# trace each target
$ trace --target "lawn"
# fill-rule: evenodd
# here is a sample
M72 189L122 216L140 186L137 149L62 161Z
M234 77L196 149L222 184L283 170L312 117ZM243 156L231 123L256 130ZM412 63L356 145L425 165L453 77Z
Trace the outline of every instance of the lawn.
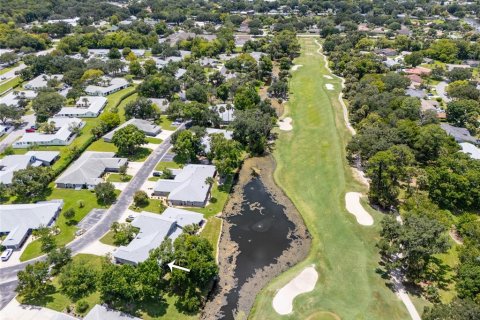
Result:
M311 251L306 259L269 283L258 295L249 319L306 319L320 311L332 312L342 319L410 319L403 304L387 286L385 280L377 273L379 257L378 251L375 245L379 237L379 222L382 216L375 211L374 216L376 223L373 227L364 227L359 225L351 214L346 211L344 199L346 191L366 191L364 187L354 180L345 158L345 146L350 136L344 122L342 109L337 99L342 83L337 77L329 81L321 75L332 75L325 67L323 57L317 53L318 47L312 38L301 38L302 55L293 62L304 66L294 72L290 84L291 97L288 106L288 114L293 120L293 130L289 132L280 132L274 151L277 166L274 176L277 183L286 193L298 209L304 220L312 237ZM281 317L272 309L272 301L275 293L307 266L314 264L319 275L319 279L313 291L297 297L294 301L294 311L291 315ZM332 83L335 89L331 91L325 89L325 83Z
M148 205L140 207L137 207L132 204L129 209L133 211L138 212L145 211L155 213L161 213L165 210L165 206L163 204L161 200L155 199L149 199L149 201Z
M55 237L56 241L59 246L64 245L70 242L74 239L76 229L75 222L79 222L94 208L107 208L107 207L98 203L94 192L84 189L85 190L59 189L54 188L47 198L48 200L57 199L64 199L64 206L54 226L60 227L60 233ZM40 248L40 240L35 240L26 247L20 258L21 261L25 261L42 255ZM66 220L62 213L72 207L75 211L75 216L72 220L74 224ZM83 201L84 206L80 209L79 200Z
M188 320L198 319L198 316L194 315L186 315L179 312L175 306L176 298L177 297L164 295L165 303L161 303L157 301L140 305L138 307L136 311L136 316L149 320L171 319ZM47 295L41 300L27 302L30 304L46 307L60 312L65 311L68 306L74 307L75 302L65 295L61 293L57 278L54 278L52 282L55 289L52 293ZM72 259L99 271L100 271L103 257L87 254L78 254ZM89 307L85 314L96 304L101 304L100 293L96 291L83 298L89 305ZM21 297L16 298L21 302L23 302Z
M178 128L177 127L172 125L172 120L168 119L169 118L165 115L162 115L161 118L161 128L165 130L174 131Z
M151 137L147 137L146 140L149 142L147 143L157 144L161 144L163 140L161 139Z
M118 149L113 143L105 142L102 138L92 143L87 149L87 151L110 152L115 152L115 154L118 150Z
M118 246L116 245L115 245L113 235L114 237L114 232L110 230L110 231L107 232L99 241L104 244L114 246Z
M450 240L451 247L447 253L438 255L437 254L436 258L440 259L446 267L446 279L452 280L445 289L446 290L440 290L440 296L442 303L448 303L455 297L457 293L455 287L455 283L453 279L455 276L455 268L460 264L458 254L459 245L454 242L451 238Z
M200 234L200 236L207 239L212 245L214 249L214 254L216 257L218 240L220 236L220 231L222 223L222 219L215 217L217 216L213 216L209 218L208 219L207 223L203 229Z
M8 81L1 84L0 85L0 94L4 93L6 91L11 88L12 88L18 85L21 81L20 77L16 77Z
M107 181L110 182L127 182L131 180L132 178L132 176L130 175L126 175L122 176L121 174L117 173L110 173L107 178Z
M166 168L173 169L177 169L182 168L182 165L176 162L172 161L166 161L164 162L162 161L158 163L155 168L156 171L162 171L166 169Z
M191 211L202 213L206 218L208 218L222 212L225 205L228 199L232 186L233 177L229 175L223 185L219 186L216 181L212 188L210 201L206 207L202 208L185 208Z

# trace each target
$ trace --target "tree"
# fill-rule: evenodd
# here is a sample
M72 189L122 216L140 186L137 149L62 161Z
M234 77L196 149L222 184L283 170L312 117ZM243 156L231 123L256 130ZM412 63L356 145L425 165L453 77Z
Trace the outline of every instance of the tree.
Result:
M71 251L70 249L63 246L61 247L56 249L49 252L47 258L48 263L51 265L51 271L52 275L57 275L64 266L71 262Z
M468 299L461 300L457 298L448 304L437 304L432 307L426 307L424 313L421 317L425 320L449 320L453 319L458 320L474 320L480 318L480 306L473 301Z
M454 62L456 60L458 52L458 48L453 40L447 39L439 39L431 44L429 49L427 49L427 53L431 58L439 60L443 62L450 63Z
M139 130L136 126L130 124L116 131L115 132L112 138L112 142L118 149L120 154L131 155L135 153L140 146L147 143L146 136L144 132Z
M30 201L39 197L48 189L48 184L51 180L51 172L49 168L43 167L36 167L32 166L21 170L15 171L13 174L11 186L12 193L21 199L29 199Z
M63 213L64 217L68 220L70 220L74 218L75 216L75 210L72 208L70 208L66 210Z
M113 184L109 182L103 182L96 185L94 190L98 201L103 204L105 205L112 204L116 199L116 197L115 188Z
M228 84L224 83L225 84L222 84L217 88L216 93L218 98L225 102L228 100L230 93L230 87Z
M404 223L400 224L393 216L387 215L382 221L381 239L378 245L384 258L385 264L388 271L402 266L408 279L414 282L418 282L424 280L431 280L426 278L428 275L427 271L430 266L430 263L434 263L433 255L446 252L450 246L448 238L446 234L447 229L439 222L423 216L410 216L406 217Z
M207 91L204 85L203 85L199 83L195 83L194 85L186 90L186 97L188 100L195 101L202 103L207 103L208 99Z
M97 69L87 69L83 74L80 80L80 81L84 82L93 83L97 83L101 78L104 74L105 73L101 70Z
M136 191L134 195L134 205L137 207L142 207L148 205L149 202L149 198L146 192L141 190L137 191Z
M447 72L447 76L452 82L462 80L468 80L472 77L472 73L471 69L467 68L453 68L451 71Z
M137 77L137 78L142 76L143 74L143 69L139 61L135 60L132 60L130 63L129 67L129 71L133 76Z
M162 75L160 76L154 75L152 76L147 76L145 79L137 88L138 94L145 97L154 98L165 98L170 99L173 95L176 92L180 89L180 85L176 79L170 76Z
M137 274L134 266L128 264L120 265L115 265L109 262L106 262L102 265L102 269L98 281L98 288L100 292L101 298L103 301L112 305L128 304L134 302L139 295L135 285L137 282Z
M17 275L18 277L18 284L15 290L19 295L24 297L27 301L30 300L35 300L43 297L50 290L51 286L49 271L49 266L47 262L41 261L43 262L36 262L33 264L28 264L25 268L25 270L19 271Z
M0 55L0 64L6 64L10 66L14 64L19 59L17 54L16 54L13 52L7 52Z
M120 59L122 56L120 52L117 48L112 48L109 50L108 57L110 59Z
M160 112L156 106L150 100L146 98L141 97L136 100L128 103L125 107L125 115L127 119L135 118L147 120L156 120L160 118Z
M288 85L286 81L282 80L278 80L274 82L273 82L271 86L268 89L268 93L277 98L286 99L288 92Z
M453 139L442 129L437 125L429 125L421 127L417 138L413 146L416 152L416 156L417 160L423 163L436 160L442 152L450 152L452 153L458 150L458 146Z
M366 173L371 180L371 185L369 191L369 199L374 203L379 205L384 208L388 208L397 204L397 197L399 193L399 188L400 182L404 182L409 183L412 175L412 167L415 160L413 153L408 146L402 145L395 145L385 151L381 151L377 153L368 160Z
M409 54L404 57L404 59L405 63L412 66L413 67L415 67L421 64L423 61L424 56L423 55L420 51L416 51Z
M224 176L231 173L231 172L239 167L241 162L242 156L242 150L241 146L238 142L234 140L227 140L223 134L211 134L210 137L210 152L208 155L209 159L212 160L221 176Z
M480 125L477 119L479 118L480 114L480 105L477 101L473 100L455 100L448 103L447 110L447 120L457 126L465 127L466 126L470 131L475 132Z
M39 238L39 240L41 244L41 251L44 253L48 253L56 249L57 245L56 240L52 232L52 229L47 227L42 227L35 231L35 233Z
M148 59L144 62L143 67L144 71L146 75L152 75L156 73L157 71L157 67L155 61L152 59Z
M116 222L112 224L111 229L114 233L113 237L115 246L116 245L127 245L133 240L136 235L138 231L138 229L134 227L129 223L120 223Z
M40 124L38 128L38 131L44 133L49 134L53 134L56 130L56 126L54 121L50 121L52 122L45 122Z
M8 120L15 121L20 120L23 114L24 114L24 110L23 108L19 108L13 105L0 104L0 121L4 124L6 124Z
M95 290L97 277L96 271L89 266L81 262L73 261L64 267L59 277L60 290L64 293L69 297L75 300L84 297Z
M201 149L200 139L189 130L184 130L179 132L173 144L173 149L177 156L177 161L181 163L186 163L191 161L195 162L197 159L197 155Z
M251 109L243 111L236 109L236 117L232 122L233 134L233 138L237 141L246 146L248 151L255 155L263 154L267 145L267 139L273 127L272 117L269 115L264 113L259 110Z
M259 95L258 95L257 91L254 87L250 85L246 85L239 88L235 94L234 99L234 104L236 109L239 110L254 109L260 101L261 100Z
M36 114L36 120L41 123L47 121L48 118L54 115L59 112L65 103L65 98L56 92L44 91L46 92L40 92L37 97L33 99L32 103L32 107Z
M465 99L478 100L480 96L480 91L476 89L476 87L472 85L466 80L460 80L452 82L447 86L446 91L448 93L449 97L456 99Z

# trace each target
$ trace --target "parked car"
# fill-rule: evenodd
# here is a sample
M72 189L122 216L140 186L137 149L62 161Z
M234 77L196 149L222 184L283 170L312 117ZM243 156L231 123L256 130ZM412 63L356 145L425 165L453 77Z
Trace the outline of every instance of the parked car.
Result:
M0 255L2 261L8 261L8 260L11 256L13 252L13 249L7 249L2 253L1 257Z
M86 230L82 228L82 229L77 230L75 234L76 236L80 236L84 234L86 231Z
M162 173L161 171L154 171L153 174L154 177L160 177Z
M36 131L34 128L29 128L25 130L27 133L32 133Z
M126 222L130 222L134 220L135 216L134 215L130 215L126 218Z

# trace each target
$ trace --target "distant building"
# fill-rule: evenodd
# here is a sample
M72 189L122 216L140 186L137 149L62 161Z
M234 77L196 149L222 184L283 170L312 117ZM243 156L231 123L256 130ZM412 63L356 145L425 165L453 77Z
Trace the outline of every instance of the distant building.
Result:
M206 182L206 179L215 177L216 169L214 165L196 165L190 164L179 170L171 170L174 175L174 179L162 179L158 180L154 188L153 195L167 197L168 202L172 205L183 206L187 206L204 207L210 194L211 185Z
M57 188L61 188L84 189L82 188L93 189L98 184L105 181L102 178L106 172L118 172L122 166L126 165L129 161L125 158L116 158L114 152L98 152L86 151L73 163L65 170L55 182Z
M405 69L404 72L409 75L416 75L421 76L425 75L427 76L431 74L431 69L423 67L417 67L415 68Z
M136 265L146 260L149 256L150 251L158 247L167 238L174 240L182 233L182 229L188 225L202 225L204 221L202 214L176 208L169 207L161 214L152 213L143 211L132 221L132 225L140 230L134 239L126 246L121 246L113 252L113 257L117 263L124 263Z
M127 314L107 307L102 305L97 304L93 307L83 319L84 320L140 320L142 319Z
M75 107L63 107L60 111L56 116L59 117L80 117L80 118L84 117L93 118L98 117L101 112L107 103L107 99L102 96L81 96L77 101Z
M471 158L475 159L480 160L480 148L470 143L469 143L463 142L465 143L460 143L461 148L462 148L461 152L468 154Z
M24 86L25 89L38 91L39 90L47 87L48 83L48 81L53 80L62 81L63 77L64 76L60 74L50 75L42 74L33 79L28 82Z
M0 205L0 234L7 236L4 239L1 244L7 248L15 249L19 249L23 244L31 232L41 227L48 227L52 225L57 217L63 206L63 200L52 200L50 201L40 202L32 204L18 204Z
M223 124L228 124L234 120L235 118L235 109L233 105L230 105L230 107L227 106L227 104L217 104L216 106L212 106L210 107L211 109L216 111L220 117L222 121Z
M38 93L32 90L28 90L26 91L11 91L7 94L1 97L0 98L0 104L5 104L8 106L13 106L18 107L19 105L19 101L22 99L30 100L36 97Z
M120 129L125 127L129 125L133 125L143 132L148 136L154 136L158 135L161 131L161 127L150 121L140 119L132 118L115 129L106 134L103 138L105 142L111 142L113 137L114 133Z
M54 117L47 120L48 123L54 122L56 130L54 133L41 133L39 132L25 133L20 139L13 143L13 148L28 148L34 146L65 146L70 144L76 137L76 133L72 130L75 128L82 128L85 124L82 120L75 118Z
M98 85L90 85L86 87L85 91L88 95L95 96L106 96L123 89L128 88L129 84L127 80L123 78L113 78L103 77Z
M466 142L474 144L479 144L480 140L472 136L467 129L453 126L447 123L441 123L440 125L443 130L444 130L451 136L459 143Z

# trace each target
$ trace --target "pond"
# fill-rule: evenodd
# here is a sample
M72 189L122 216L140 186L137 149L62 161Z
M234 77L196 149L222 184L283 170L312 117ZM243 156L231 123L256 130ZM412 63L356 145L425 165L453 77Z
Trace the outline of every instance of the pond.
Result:
M207 310L210 318L232 319L245 318L253 305L256 293L274 277L303 259L308 252L310 242L308 234L298 213L289 200L274 183L272 177L275 164L272 158L266 157L249 161L244 165L233 194L224 214L224 226L220 246L220 279L218 292L214 298L221 307L214 310ZM210 308L213 303L208 303L206 309Z

